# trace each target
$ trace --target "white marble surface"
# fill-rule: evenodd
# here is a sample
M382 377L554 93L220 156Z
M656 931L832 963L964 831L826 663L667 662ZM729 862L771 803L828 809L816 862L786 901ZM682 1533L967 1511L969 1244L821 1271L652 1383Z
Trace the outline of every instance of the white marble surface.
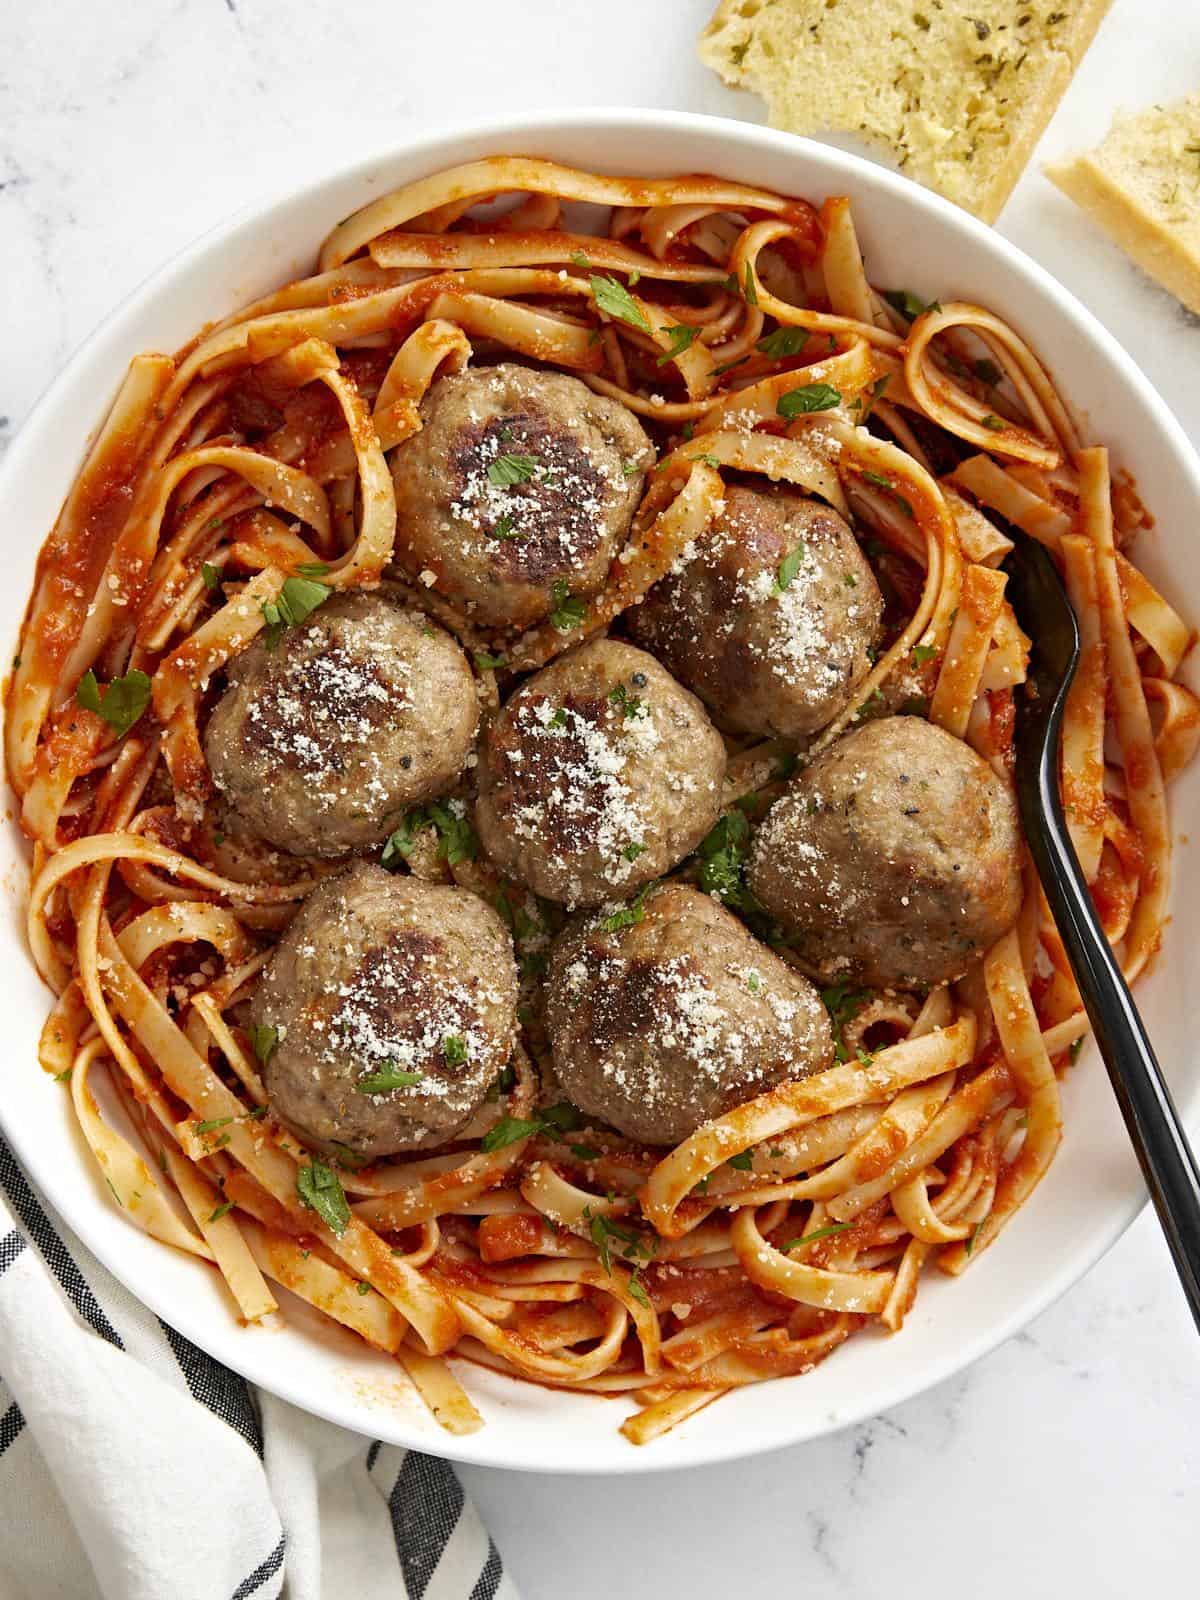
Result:
M1194 1587L1195 1520L1200 1506L1200 1366L1196 1342L1153 1220L1145 1215L1097 1269L1028 1331L958 1378L865 1427L745 1464L642 1480L553 1480L474 1470L464 1474L529 1600L596 1600L615 1593L720 1600L738 1592L901 1600L966 1584L974 1600L1085 1593L1097 1600ZM630 104L702 110L758 119L757 103L727 91L696 62L692 44L710 0L458 0L453 4L347 0L65 0L42 6L0 0L0 445L91 325L167 256L234 209L429 124L541 105ZM1002 230L1066 280L1130 348L1200 441L1200 328L1085 224L1032 167L1001 221ZM1118 0L1046 137L1044 154L1101 136L1114 105L1180 95L1200 82L1200 6L1193 0Z

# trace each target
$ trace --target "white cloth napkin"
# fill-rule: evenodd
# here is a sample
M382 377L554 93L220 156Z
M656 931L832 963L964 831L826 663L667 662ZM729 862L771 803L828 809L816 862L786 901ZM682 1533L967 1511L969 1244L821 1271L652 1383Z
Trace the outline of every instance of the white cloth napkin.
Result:
M386 1600L519 1600L491 1540L446 1461L368 1440L319 1420L243 1382L137 1303L48 1211L0 1138L0 1597L13 1600Z

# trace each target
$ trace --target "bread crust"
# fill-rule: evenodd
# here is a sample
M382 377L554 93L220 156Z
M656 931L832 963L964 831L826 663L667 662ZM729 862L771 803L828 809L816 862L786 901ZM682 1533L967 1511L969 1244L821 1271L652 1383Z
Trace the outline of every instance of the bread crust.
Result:
M991 223L998 216L1111 4L1111 0L1075 0L1059 12L1050 0L951 0L922 12L919 0L900 17L890 0L771 0L722 0L698 42L701 59L731 85L757 91L767 102L771 124L797 133L848 132L891 154L907 174Z
M1178 187L1178 165L1165 148L1156 162L1151 135L1175 120L1185 138L1193 136L1185 121L1200 122L1200 96L1192 96L1172 107L1154 108L1142 115L1119 119L1104 142L1095 149L1044 167L1050 180L1081 207L1148 275L1165 288L1193 313L1200 314L1200 230L1187 224L1190 211L1173 219L1169 204L1141 193L1148 173L1158 173L1165 193L1173 183ZM1130 158L1140 160L1140 171L1129 171Z

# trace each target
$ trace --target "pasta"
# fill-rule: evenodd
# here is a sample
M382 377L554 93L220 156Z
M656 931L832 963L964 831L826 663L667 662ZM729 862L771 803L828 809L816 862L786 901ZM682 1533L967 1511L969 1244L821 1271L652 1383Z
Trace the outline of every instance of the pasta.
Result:
M807 741L728 739L721 814L750 816L780 793L788 769L884 711L923 716L972 747L1006 780L1028 645L1005 598L1006 523L1026 530L1052 551L1080 618L1084 659L1066 711L1063 786L1072 835L1105 925L1130 979L1151 962L1162 935L1171 873L1165 786L1196 753L1200 707L1176 675L1192 631L1132 562L1140 506L1112 482L1106 449L1084 445L1046 370L1019 334L982 306L922 303L868 281L847 200L821 206L713 178L622 179L512 156L441 172L374 201L331 231L314 273L202 332L177 355L135 358L43 550L7 698L6 761L32 851L29 948L55 999L41 1038L40 1065L64 1082L101 1175L130 1222L217 1271L243 1321L276 1315L281 1285L401 1364L443 1428L460 1433L482 1425L448 1354L546 1384L631 1398L626 1437L645 1444L738 1386L810 1370L868 1322L899 1333L929 1261L953 1276L976 1264L1046 1172L1061 1133L1060 1079L1087 1026L1060 942L1030 874L1019 922L955 981L921 992L828 991L839 1060L747 1098L665 1151L598 1127L554 1098L536 960L526 962L522 1039L495 1094L447 1145L371 1163L319 1159L274 1113L245 1006L278 934L332 864L299 858L277 873L217 855L217 809L201 735L220 676L256 638L299 620L296 601L389 587L472 653L485 719L519 679L622 620L719 519L730 483L783 483L851 517L900 608L884 647L835 717ZM418 572L397 567L392 454L419 435L432 386L498 354L570 374L641 419L657 452L627 540L598 590L507 638ZM474 843L448 850L427 813L413 813L401 868L512 905L514 892ZM538 936L509 915L520 954L538 951ZM677 870L704 883L703 850Z

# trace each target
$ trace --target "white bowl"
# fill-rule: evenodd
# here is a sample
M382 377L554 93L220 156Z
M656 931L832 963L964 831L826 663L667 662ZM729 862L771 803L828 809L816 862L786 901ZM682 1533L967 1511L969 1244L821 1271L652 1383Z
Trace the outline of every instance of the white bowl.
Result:
M904 1330L898 1336L860 1335L813 1373L737 1391L646 1448L635 1449L616 1432L625 1403L549 1391L460 1363L460 1375L486 1418L482 1431L455 1439L435 1425L396 1367L288 1298L283 1331L241 1328L215 1273L138 1232L109 1202L74 1125L66 1095L35 1064L35 1043L49 1000L28 959L22 930L27 856L12 822L0 836L5 915L0 928L0 1000L9 1030L0 1121L29 1174L95 1255L143 1302L201 1347L257 1384L318 1415L368 1435L471 1462L540 1471L635 1472L716 1462L815 1437L891 1407L949 1376L1018 1330L1082 1275L1131 1223L1146 1197L1101 1062L1090 1046L1065 1084L1065 1140L1049 1176L995 1246L958 1281L928 1275ZM914 184L833 148L753 126L694 115L618 110L550 113L432 136L303 186L272 207L218 228L161 270L91 337L54 383L10 449L0 480L0 541L7 575L0 601L0 636L15 642L40 546L128 360L140 350L177 348L204 323L312 268L317 247L332 224L386 190L441 168L493 152L542 156L605 172L658 175L699 170L818 200L829 194L849 195L873 282L982 302L1012 322L1046 361L1090 439L1111 445L1116 465L1132 471L1158 523L1139 543L1139 562L1185 612L1200 612L1193 548L1200 517L1200 465L1179 426L1131 359L1070 293L1027 257L971 217ZM1186 848L1176 858L1176 888L1164 955L1137 995L1181 1107L1193 1130L1200 1121L1200 1079L1189 999L1200 987L1200 877ZM1200 792L1197 766L1171 792L1175 822L1195 808Z

